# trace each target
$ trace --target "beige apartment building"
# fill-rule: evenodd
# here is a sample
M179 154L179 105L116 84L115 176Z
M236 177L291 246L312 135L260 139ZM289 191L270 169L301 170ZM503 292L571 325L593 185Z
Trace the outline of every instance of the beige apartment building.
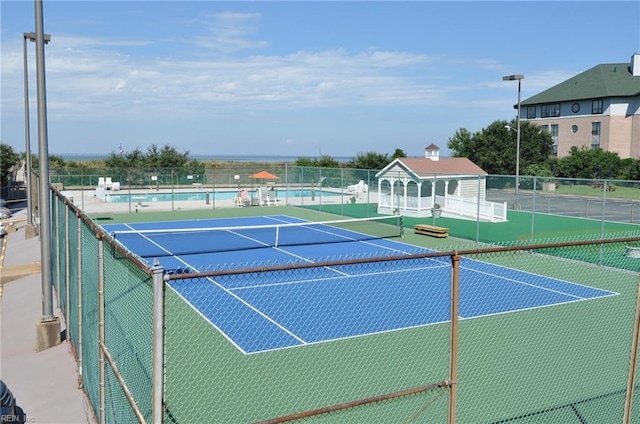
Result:
M521 102L520 119L532 122L548 130L552 135L554 142L554 153L559 157L567 156L573 146L604 150L617 153L622 158L640 159L640 52L631 56L631 61L626 63L602 64L596 66Z

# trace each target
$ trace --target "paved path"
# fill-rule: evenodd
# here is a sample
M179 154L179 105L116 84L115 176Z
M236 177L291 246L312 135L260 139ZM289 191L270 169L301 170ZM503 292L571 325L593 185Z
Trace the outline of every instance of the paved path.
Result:
M43 424L47 423L56 424L96 423L83 390L78 388L76 364L70 343L64 341L59 345L40 352L36 352L36 323L42 317L40 259L40 241L38 236L25 240L24 221L16 223L17 231L13 231L3 238L4 249L0 255L0 377L6 384L27 416L28 423ZM56 317L64 318L61 312L54 303ZM19 216L26 212L20 211L15 214Z

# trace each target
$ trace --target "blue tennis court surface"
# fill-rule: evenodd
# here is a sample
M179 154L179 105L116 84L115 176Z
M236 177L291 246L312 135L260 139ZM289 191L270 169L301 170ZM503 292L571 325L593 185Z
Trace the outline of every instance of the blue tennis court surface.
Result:
M276 271L195 279L171 280L169 285L243 353L254 353L448 322L450 315L450 295L451 265L447 257L365 264L346 265L290 271ZM168 271L198 272L232 264L245 264L247 268L288 263L311 263L331 259L409 254L430 251L390 239L374 239L343 228L320 227L311 229L319 244L296 243L297 237L306 237L297 230L289 235L277 234L285 240L275 248L260 228L243 232L228 230L220 240L216 234L203 237L195 232L168 235L149 233L117 238L127 248L150 262L156 257ZM465 319L611 296L615 293L462 257L460 264L460 318ZM296 218L281 215L274 216L209 220L104 225L107 232L154 230L172 228L192 228L254 226L302 222Z

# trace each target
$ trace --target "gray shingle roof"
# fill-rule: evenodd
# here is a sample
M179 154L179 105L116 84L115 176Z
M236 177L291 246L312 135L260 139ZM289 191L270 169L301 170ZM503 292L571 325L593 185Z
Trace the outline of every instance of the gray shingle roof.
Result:
M636 96L640 94L640 76L632 76L629 63L617 63L615 64L601 64L594 67L521 102L523 106L529 105L577 100L613 97L625 97Z

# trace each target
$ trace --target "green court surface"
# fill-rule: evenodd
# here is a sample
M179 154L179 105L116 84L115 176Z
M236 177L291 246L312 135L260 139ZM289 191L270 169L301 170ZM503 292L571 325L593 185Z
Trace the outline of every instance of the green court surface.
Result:
M449 228L449 234L454 237L485 243L497 244L518 241L534 241L544 239L563 239L572 238L576 240L587 237L596 236L603 234L616 234L636 231L640 231L640 225L628 223L614 222L539 213L534 215L530 212L508 210L507 222L478 222L474 220L461 219L448 217L441 217L435 220L431 217L419 218L405 217L405 226L411 228L417 224L434 224L438 226ZM358 204L356 205L331 205L313 206L307 208L356 218L359 217L376 216L375 205L369 204Z
M477 254L470 258L615 292L615 296L460 321L459 333L457 419L459 423L550 423L621 422L624 403L622 392L626 387L638 285L637 264L624 265L621 253L624 247L619 244L595 251L582 248L558 248L552 252L534 250ZM420 327L244 356L225 337L171 289L166 291L165 319L165 420L174 423L199 422L205 417L210 422L239 423L260 421L437 383L449 378L450 323ZM531 241L531 214L510 211L509 222L496 224L440 218L435 225L449 227L450 239L438 239L416 235L410 230L417 223L433 223L432 218L405 218L405 243L442 250L476 248L475 242L498 244ZM432 389L421 393L307 418L303 422L367 423L446 422L449 397L445 389ZM266 207L91 216L98 223L182 220L204 218L284 214L314 221L336 219L336 215L354 217L375 216L371 205L322 206L322 211L290 207ZM601 221L536 215L534 239L587 237L603 230ZM605 232L614 233L637 230L637 226L605 223ZM576 252L588 256L588 262L577 261ZM593 266L597 259L608 266Z
M640 231L640 225L636 224L604 221L545 214L533 214L529 212L515 211L509 210L507 222L483 222L447 217L441 217L435 220L430 217L420 218L404 217L404 226L411 230L416 224L434 224L438 226L449 228L449 234L457 239L483 243L498 244L556 239L569 240L577 240L592 239L596 236L622 234ZM279 213L286 214L310 220L320 220L322 216L339 216L357 218L377 216L374 204L356 204L354 205L331 205L309 206L302 208L290 207L221 208L213 210L203 210L118 214L94 214L90 215L99 223L140 222L147 221L167 221L216 217L245 216L256 216Z

